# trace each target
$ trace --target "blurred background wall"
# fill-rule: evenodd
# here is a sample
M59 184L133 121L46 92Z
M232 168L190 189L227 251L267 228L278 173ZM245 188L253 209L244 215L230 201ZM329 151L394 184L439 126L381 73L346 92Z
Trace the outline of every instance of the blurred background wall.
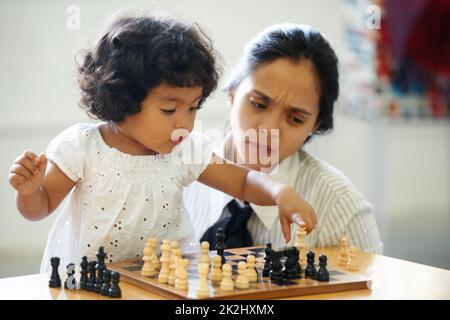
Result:
M272 1L242 0L216 1L206 0L184 1L179 0L161 1L72 1L28 0L8 1L0 0L0 159L0 277L37 273L49 230L57 214L39 222L31 222L24 219L16 209L13 189L8 184L8 169L15 158L26 149L43 152L51 138L70 125L80 121L90 121L77 105L77 93L74 74L74 55L78 48L95 41L105 18L120 8L144 8L148 10L162 10L199 23L210 35L222 55L226 76L232 66L236 63L245 43L264 28L275 23L287 22L311 24L324 33L340 57L346 51L343 11L344 1L338 0L284 0ZM358 188L374 204L386 255L429 265L450 269L450 127L448 121L427 120L389 121L368 120L337 111L334 131L327 136L315 138L306 148L346 174ZM203 130L210 128L222 128L229 112L224 92L217 90L199 115ZM72 4L80 8L80 29L72 29L67 26L68 9Z

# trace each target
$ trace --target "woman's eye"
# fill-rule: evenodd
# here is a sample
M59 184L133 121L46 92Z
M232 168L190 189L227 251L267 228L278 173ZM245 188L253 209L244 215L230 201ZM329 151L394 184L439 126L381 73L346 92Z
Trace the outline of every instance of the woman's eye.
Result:
M174 113L176 110L177 109L160 109L163 113L170 114Z
M290 120L297 124L303 124L304 122L302 119L294 116L290 116L290 118L289 116Z
M256 102L254 99L250 99L251 102L254 107L260 109L266 109L266 105Z

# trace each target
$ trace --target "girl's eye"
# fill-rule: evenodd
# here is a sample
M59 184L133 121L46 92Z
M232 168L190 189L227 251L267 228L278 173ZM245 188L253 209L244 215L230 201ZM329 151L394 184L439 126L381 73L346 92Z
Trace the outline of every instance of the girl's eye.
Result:
M177 109L160 109L163 113L170 114L174 113L176 110Z
M250 101L255 108L260 109L266 109L267 106L263 104L256 102L255 99L251 98L250 97Z
M198 107L192 107L191 106L190 111L194 112L199 110L203 108L200 106L196 106Z

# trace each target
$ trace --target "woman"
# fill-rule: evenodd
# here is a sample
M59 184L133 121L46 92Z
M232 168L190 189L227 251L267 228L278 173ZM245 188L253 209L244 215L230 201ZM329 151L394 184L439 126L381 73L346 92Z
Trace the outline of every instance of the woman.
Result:
M226 138L222 153L228 160L242 164L254 170L271 170L274 178L290 185L315 209L317 216L316 228L306 237L306 246L338 246L344 234L349 242L364 251L382 253L382 245L371 205L343 174L331 166L302 150L303 145L315 135L330 131L333 127L333 108L338 95L338 61L334 51L320 33L308 26L290 24L274 25L263 31L248 43L239 63L232 73L227 85L228 99L231 106L230 131ZM285 245L276 207L261 207L241 203L222 193L198 183L194 183L185 190L184 201L196 230L197 239L213 241L217 227L224 227L227 239L226 247L254 245L262 245L269 241L275 246ZM252 130L259 133L256 138L247 133ZM264 154L269 156L272 161L268 163ZM292 223L292 233L297 226ZM296 240L293 236L290 244ZM263 139L265 135L271 139Z

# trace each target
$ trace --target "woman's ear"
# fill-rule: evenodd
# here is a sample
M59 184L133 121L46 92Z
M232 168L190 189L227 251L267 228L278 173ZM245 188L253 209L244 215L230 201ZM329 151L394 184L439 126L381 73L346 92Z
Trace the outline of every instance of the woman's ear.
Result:
M313 128L312 133L315 133L320 126L320 121L318 120L317 119L316 123Z
M228 104L231 108L234 102L234 90L230 88L228 88L227 91L227 98Z

